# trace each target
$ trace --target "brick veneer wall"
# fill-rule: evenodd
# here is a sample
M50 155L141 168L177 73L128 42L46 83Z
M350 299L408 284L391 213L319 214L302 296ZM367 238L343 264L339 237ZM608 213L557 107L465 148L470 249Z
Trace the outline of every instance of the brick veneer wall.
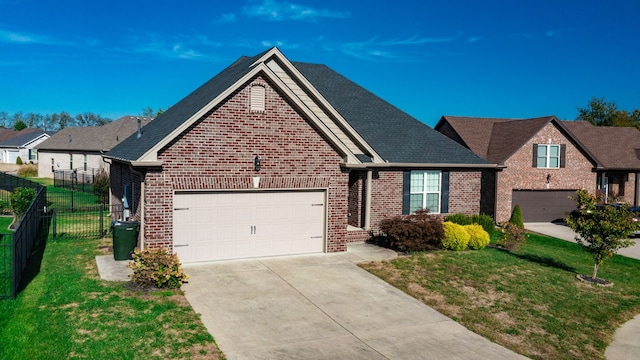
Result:
M556 190L570 190L585 189L594 193L596 184L596 174L592 171L593 167L591 163L569 139L553 124L548 124L517 151L505 162L506 168L497 173L496 221L500 222L509 220L512 209L512 191L516 189L539 190L551 189ZM539 169L532 166L533 144L566 144L566 167L555 169ZM546 180L547 174L551 174L551 181L547 187Z
M348 175L340 170L341 155L262 77L257 77L249 82L160 151L158 157L163 163L162 170L147 172L145 180L145 224L144 233L147 247L171 247L173 235L173 197L176 190L192 190L252 189L251 177L260 176L260 189L327 189L327 252L346 251L346 239L348 196ZM266 89L265 110L258 112L249 110L251 84L262 84ZM253 165L255 155L261 158L261 171L256 173Z
M381 220L398 215L402 214L403 190L403 170L390 170L388 171L379 171L376 179L375 176L372 185L371 229L377 229ZM481 171L477 170L451 170L449 173L449 193L448 214L458 213L473 214L478 214L480 210L481 178Z

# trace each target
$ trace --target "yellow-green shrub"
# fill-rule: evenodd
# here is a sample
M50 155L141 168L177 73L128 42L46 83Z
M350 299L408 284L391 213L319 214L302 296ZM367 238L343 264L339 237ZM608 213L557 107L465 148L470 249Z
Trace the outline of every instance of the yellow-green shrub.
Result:
M464 227L467 232L470 236L468 247L471 249L477 250L485 248L490 242L490 237L488 233L481 225L477 224L473 224L469 225L465 225Z
M443 247L450 250L461 251L466 249L470 239L469 233L465 230L464 226L450 222L443 222L444 232L444 238L442 242Z

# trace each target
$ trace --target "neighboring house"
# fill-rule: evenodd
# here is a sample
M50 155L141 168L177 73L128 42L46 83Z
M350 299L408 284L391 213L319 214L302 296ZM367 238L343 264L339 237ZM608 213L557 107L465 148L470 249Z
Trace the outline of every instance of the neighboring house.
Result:
M53 178L56 170L74 170L82 172L96 172L100 169L104 168L108 169L102 158L103 154L138 130L138 119L140 119L140 127L147 124L153 119L144 117L126 116L102 126L80 127L74 127L64 128L36 147L40 161L38 163L38 177Z
M38 159L37 152L35 148L37 145L47 140L52 135L56 132L48 131L44 131L38 128L28 128L20 131L10 130L2 135L11 135L11 136L0 141L0 158L2 163L16 164L17 158L20 157L23 163L27 163L31 162L36 163Z
M141 222L140 247L165 247L178 253L183 262L294 254L346 251L346 242L367 239L369 230L375 230L382 219L426 207L436 214L463 212L471 215L480 211L481 171L495 166L323 65L290 62L278 49L274 48L253 57L242 57L144 127L141 136L131 136L105 155L105 160L111 162L111 204L115 207L126 204L133 219Z
M434 128L490 162L498 164L497 172L485 171L483 175L484 188L481 211L491 215L499 222L508 220L515 205L521 205L524 222L551 221L560 219L575 208L575 202L569 199L578 189L585 189L593 193L599 190L638 205L636 173L640 171L640 161L636 153L640 150L640 132L633 128L620 128L598 127L582 121L560 121L553 116L529 119L505 119L443 116Z

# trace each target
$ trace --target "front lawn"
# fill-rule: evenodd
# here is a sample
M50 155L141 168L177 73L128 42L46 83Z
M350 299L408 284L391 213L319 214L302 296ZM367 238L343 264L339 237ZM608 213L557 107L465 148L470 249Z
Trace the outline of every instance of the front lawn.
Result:
M107 282L99 278L94 257L108 248L111 240L73 240L49 241L46 245L40 267L31 267L35 275L16 299L0 300L0 359L214 359L223 358L211 337L180 291L168 291L145 293L128 289L125 282Z
M576 244L552 238L530 234L527 238L527 243L513 254L496 248L465 252L442 251L419 253L400 257L391 261L363 264L362 267L482 336L524 355L536 359L603 359L605 350L617 328L640 312L640 261L616 255L602 264L598 276L615 283L614 287L599 287L576 280L576 274L591 274L594 259Z

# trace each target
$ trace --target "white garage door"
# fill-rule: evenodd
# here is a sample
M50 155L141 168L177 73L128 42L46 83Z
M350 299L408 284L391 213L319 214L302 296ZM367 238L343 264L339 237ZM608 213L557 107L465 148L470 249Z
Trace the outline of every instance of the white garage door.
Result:
M190 262L324 252L325 218L325 193L321 191L307 192L259 192L175 193L174 198L174 218L173 222L174 240L174 251L177 252L182 262Z

